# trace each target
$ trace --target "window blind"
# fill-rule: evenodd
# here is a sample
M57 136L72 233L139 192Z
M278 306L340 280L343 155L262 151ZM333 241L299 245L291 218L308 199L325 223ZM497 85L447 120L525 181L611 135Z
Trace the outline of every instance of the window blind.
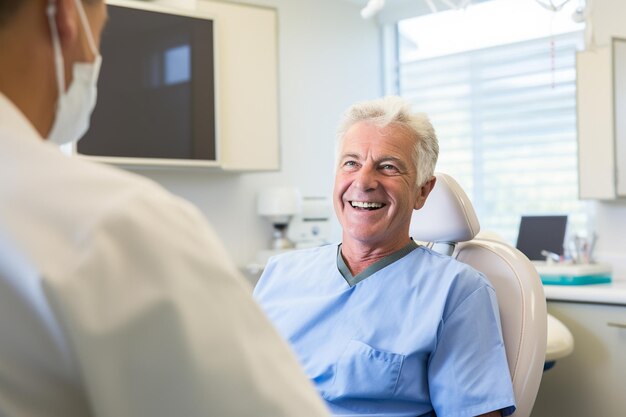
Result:
M452 175L464 188L473 202L481 223L481 229L495 232L514 245L521 215L568 214L570 229L586 230L586 205L578 199L575 74L575 52L582 42L582 32L575 32L562 35L432 58L402 62L401 52L397 68L397 87L400 94L411 102L415 110L428 113L440 140L440 158L436 170Z

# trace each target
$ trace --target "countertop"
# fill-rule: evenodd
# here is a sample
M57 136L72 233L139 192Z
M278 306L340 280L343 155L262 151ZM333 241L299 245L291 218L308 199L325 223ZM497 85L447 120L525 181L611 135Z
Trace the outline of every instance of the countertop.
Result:
M614 280L610 283L604 284L580 285L544 285L545 296L548 301L565 301L610 304L626 306L626 280Z

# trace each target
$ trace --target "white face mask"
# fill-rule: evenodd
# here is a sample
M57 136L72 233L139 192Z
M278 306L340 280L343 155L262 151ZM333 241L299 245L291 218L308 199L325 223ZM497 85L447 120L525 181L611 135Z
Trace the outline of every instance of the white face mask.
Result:
M97 83L102 59L96 47L89 23L85 14L81 0L75 0L82 27L86 35L91 50L96 57L93 63L82 62L73 64L73 79L67 92L65 88L64 61L61 49L60 40L55 18L56 12L56 4L55 0L49 0L47 11L51 31L55 60L55 68L59 95L57 103L56 113L52 128L48 135L48 140L58 144L77 142L89 128L91 114L96 104L97 92Z

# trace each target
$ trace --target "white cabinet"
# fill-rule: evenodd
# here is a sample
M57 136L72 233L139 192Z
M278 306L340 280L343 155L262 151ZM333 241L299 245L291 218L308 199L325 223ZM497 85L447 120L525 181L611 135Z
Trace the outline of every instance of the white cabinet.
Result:
M196 10L215 15L217 30L217 45L216 68L218 81L217 92L218 98L217 109L221 168L228 171L253 171L276 170L280 168L279 114L278 91L278 17L276 9L230 2L201 0L197 2Z
M537 399L531 417L554 417L558 416L577 417L601 416L612 417L624 416L626 408L626 390L624 382L626 375L626 306L548 301L548 312L563 322L572 333L574 338L574 350L571 355L556 362L555 368L544 372Z
M626 196L626 40L613 39L612 45L577 53L577 106L579 161L579 197L585 199L613 199Z

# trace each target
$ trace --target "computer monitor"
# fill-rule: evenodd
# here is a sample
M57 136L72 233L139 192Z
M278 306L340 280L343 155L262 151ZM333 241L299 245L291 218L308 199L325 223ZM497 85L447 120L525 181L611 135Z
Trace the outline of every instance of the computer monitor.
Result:
M130 5L126 6L108 5L109 20L102 34L101 49L104 58L98 83L98 102L91 120L91 128L77 145L78 153L91 156L152 160L158 159L208 161L217 161L214 62L214 27L212 18L198 15L177 14L139 8Z
M521 218L516 247L531 260L545 260L546 257L541 254L541 250L546 250L563 256L564 251L564 242L567 223L567 215L552 215L550 216L522 216Z

